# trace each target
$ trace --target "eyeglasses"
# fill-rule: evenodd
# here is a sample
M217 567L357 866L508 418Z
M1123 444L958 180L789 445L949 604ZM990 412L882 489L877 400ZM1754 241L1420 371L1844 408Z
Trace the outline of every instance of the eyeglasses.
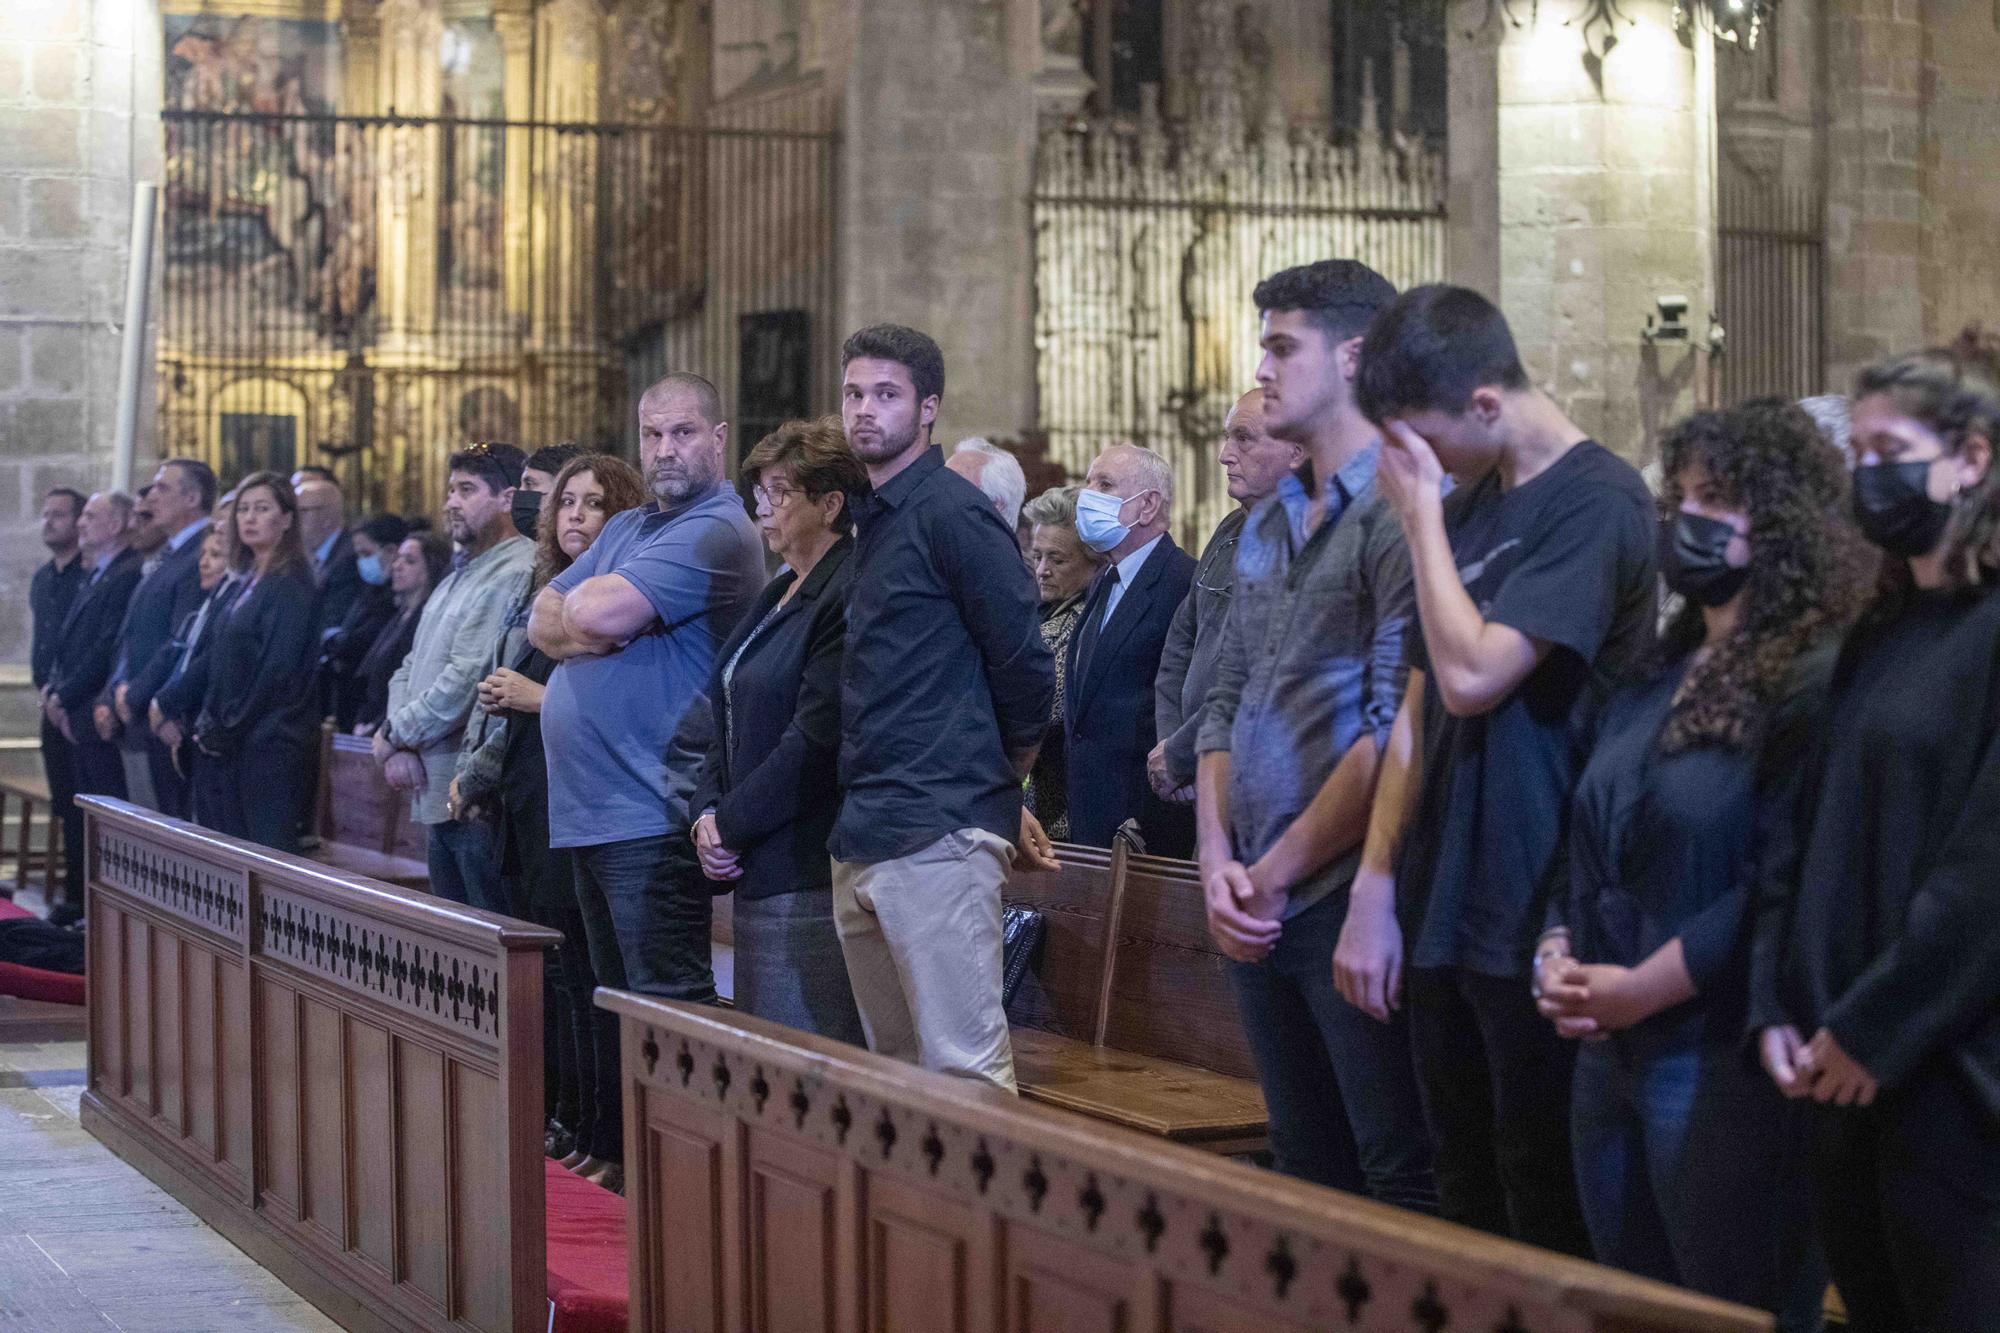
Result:
M768 487L759 484L752 487L752 496L756 503L767 506L774 511L784 507L793 496L801 493L797 488L776 484Z
M1204 562L1195 580L1195 586L1201 591L1228 597L1233 595L1234 554L1239 538L1233 535L1216 549L1216 558L1212 563ZM1201 571L1220 570L1220 574L1209 574ZM1218 583L1210 581L1218 578L1222 581Z

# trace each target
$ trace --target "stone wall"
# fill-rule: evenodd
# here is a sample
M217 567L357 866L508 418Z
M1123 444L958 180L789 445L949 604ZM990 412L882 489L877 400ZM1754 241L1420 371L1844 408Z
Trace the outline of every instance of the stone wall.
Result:
M24 683L28 647L27 584L41 555L36 521L42 491L53 484L102 485L110 479L133 180L158 179L161 28L153 0L28 0L0 5L0 288L0 671L0 685ZM138 451L141 461L151 457L149 390ZM14 708L1 705L0 728L14 732Z

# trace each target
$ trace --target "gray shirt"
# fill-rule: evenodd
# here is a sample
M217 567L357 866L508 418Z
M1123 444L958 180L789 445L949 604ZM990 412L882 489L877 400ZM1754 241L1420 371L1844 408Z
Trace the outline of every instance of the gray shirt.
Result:
M1249 511L1238 508L1222 519L1197 562L1192 587L1173 617L1163 649L1155 684L1156 731L1162 739L1167 770L1177 791L1194 782L1198 756L1197 747L1207 695L1213 685L1231 598L1235 550Z
M476 689L507 613L520 597L532 570L535 544L517 535L503 540L447 576L424 604L411 650L391 678L385 733L398 748L417 750L425 767L426 785L413 796L413 818L422 824L448 822L448 789L455 772L464 729L476 702Z
M1209 695L1197 749L1230 752L1229 822L1234 852L1246 864L1261 856L1304 811L1347 751L1365 736L1386 744L1405 685L1404 636L1415 615L1414 582L1407 548L1396 515L1374 488L1379 446L1373 444L1337 473L1326 513L1316 530L1306 531L1312 484L1309 467L1281 481L1279 491L1253 511L1237 543L1233 593L1214 686ZM1291 888L1285 916L1295 915L1350 882L1362 851L1358 844Z

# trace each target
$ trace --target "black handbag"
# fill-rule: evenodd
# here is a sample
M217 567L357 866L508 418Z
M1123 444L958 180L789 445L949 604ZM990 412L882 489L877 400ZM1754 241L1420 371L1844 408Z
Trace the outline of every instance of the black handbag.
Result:
M1045 922L1040 912L1027 907L1011 906L1003 908L1003 1005L1011 1003L1021 981L1034 963L1045 932Z

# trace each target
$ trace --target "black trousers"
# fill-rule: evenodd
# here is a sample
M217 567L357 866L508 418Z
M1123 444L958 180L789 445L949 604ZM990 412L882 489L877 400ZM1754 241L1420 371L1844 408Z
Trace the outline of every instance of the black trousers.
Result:
M115 743L103 741L97 734L89 717L85 715L70 718L71 731L77 738L71 746L71 761L75 795L101 795L126 800L128 793L121 751ZM71 800L64 809L65 867L65 901L79 908L83 906L86 853L83 810Z
M204 822L217 832L251 841L278 851L296 853L309 799L311 747L299 737L251 732L228 753L218 757L204 755L196 770L198 783L197 806L208 818Z
M573 858L567 850L550 848L545 785L528 790L509 790L501 818L503 878L512 891L511 911L522 919L562 932L563 944L544 954L544 1056L546 1113L576 1134L577 1147L602 1160L623 1161L622 1089L619 1054L619 1024L615 1015L594 1005L593 994L600 981L592 962L576 894Z
M148 736L145 741L145 755L160 813L185 820L190 817L190 789L188 779L175 767L172 751L156 738Z
M1817 1145L1821 1233L1833 1279L1846 1305L1850 1333L1969 1333L1994 1327L2000 1311L2000 1137L1957 1074L1936 1060L1904 1086L1865 1109L1823 1108Z
M1490 977L1459 968L1409 969L1407 979L1411 1039L1425 1118L1430 1131L1441 1215L1449 1220L1578 1257L1591 1257L1590 1244L1578 1199L1571 1156L1570 1115L1573 1049L1536 1010L1525 979Z
M49 817L62 822L65 854L64 889L66 901L82 906L85 858L82 844L81 813L74 808L74 798L78 791L73 744L44 717L40 725L40 746L43 766L51 797Z

